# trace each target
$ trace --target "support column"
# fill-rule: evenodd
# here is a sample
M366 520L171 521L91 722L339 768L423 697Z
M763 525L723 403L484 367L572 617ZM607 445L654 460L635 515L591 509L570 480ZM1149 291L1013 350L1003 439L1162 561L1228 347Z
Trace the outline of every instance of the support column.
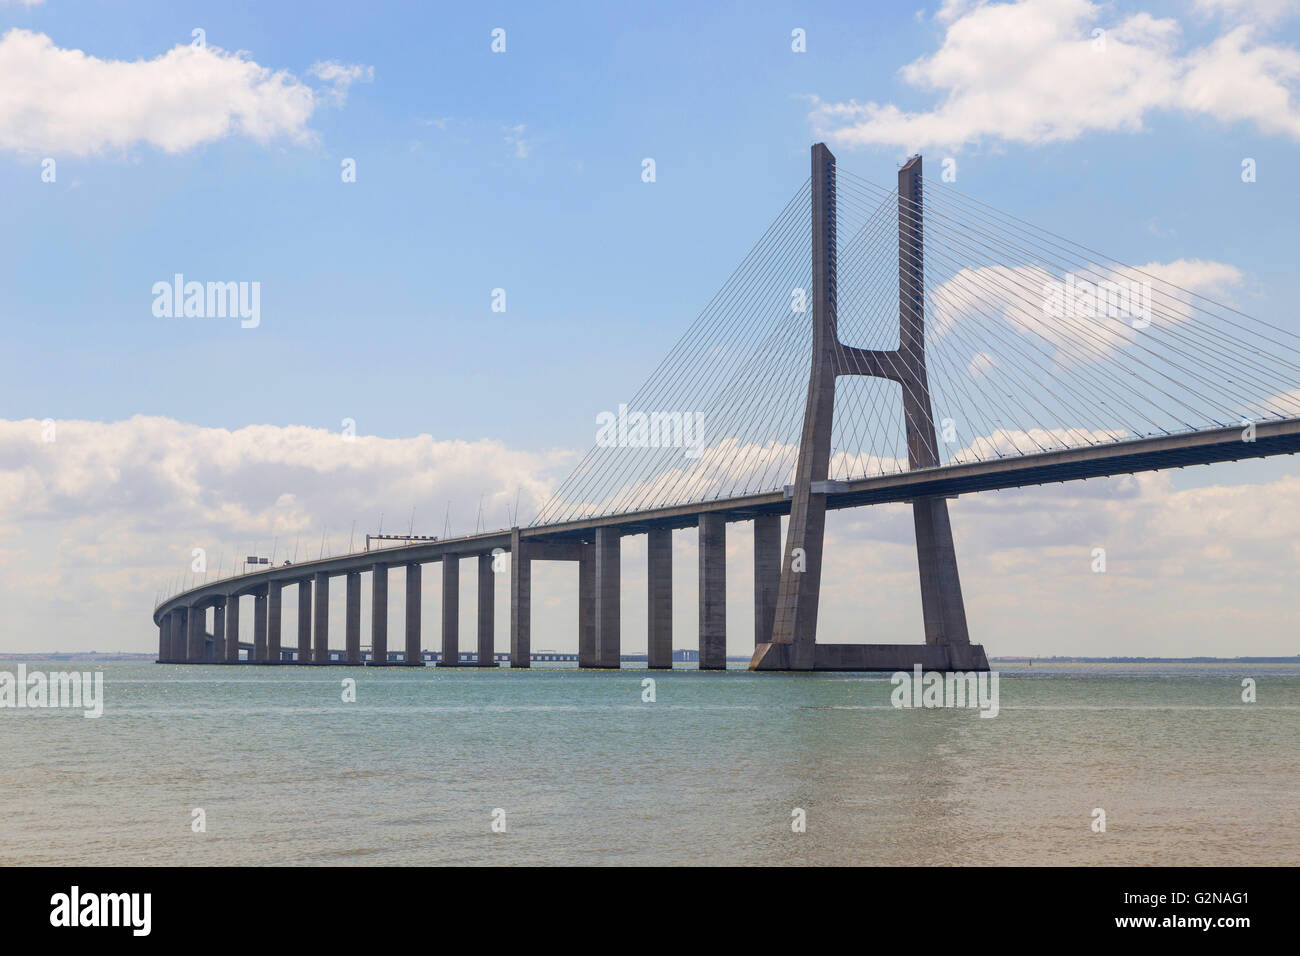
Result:
M272 581L267 584L267 660L272 663L280 664L281 660L282 632L282 582Z
M704 670L724 670L726 666L726 551L725 544L726 518L719 513L704 513L699 516L699 669Z
M226 640L225 627L226 608L224 603L219 603L214 606L213 644L210 659L217 662L225 662L226 658L225 644Z
M187 616L183 607L172 611L171 640L172 662L185 662L188 657L188 643Z
M595 655L599 668L619 668L621 664L620 553L620 535L618 529L611 527L596 528L594 549L595 555Z
M406 568L406 581L405 648L404 663L408 666L424 666L420 655L421 647L421 605L422 591L421 564L408 564Z
M477 639L477 667L496 667L494 654L494 601L495 575L493 565L494 557L490 553L477 556L478 582L477 604L478 616Z
M578 603L579 617L579 667L590 668L600 666L596 651L595 602L595 545L590 543L584 543L580 546Z
M225 645L226 661L230 663L237 663L239 659L239 620L240 598L236 595L231 595L226 598L225 631Z
M673 601L672 578L672 532L669 527L649 529L647 542L648 614L648 667L652 669L672 669L672 613Z
M360 643L361 587L360 571L350 571L346 573L345 584L345 662L350 665L361 665Z
M511 668L529 668L531 663L531 561L518 527L511 528L510 663Z
M442 641L440 666L449 667L459 666L459 568L460 560L458 556L450 553L444 555L442 562L442 590L441 609Z
M191 662L202 662L204 658L206 628L204 618L204 610L200 607L190 607L187 612L187 629L188 637L187 660Z
M314 624L313 628L314 642L313 659L316 664L328 664L329 590L329 576L323 572L317 572L314 576Z
M754 520L754 612L755 646L771 641L781 570L781 535L780 514L758 515Z
M254 645L252 659L260 663L267 661L267 638L268 608L267 590L264 588L255 593L254 612Z
M376 563L372 570L372 665L383 665L387 663L388 597L388 569L386 565Z
M312 660L312 650L311 646L312 632L312 581L309 577L297 581L298 603L298 644L297 663L302 664L309 664Z
M159 623L159 640L158 651L156 661L160 663L167 661L170 653L170 642L168 622L169 615L163 615Z

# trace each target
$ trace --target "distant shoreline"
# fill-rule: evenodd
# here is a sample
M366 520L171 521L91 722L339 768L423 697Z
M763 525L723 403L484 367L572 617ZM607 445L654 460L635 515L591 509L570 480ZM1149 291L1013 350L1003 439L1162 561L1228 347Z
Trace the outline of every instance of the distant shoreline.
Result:
M1104 663L1127 664L1168 663L1183 664L1200 663L1243 664L1300 664L1300 655L1287 657L1279 656L1239 657L1207 657L1203 656L1179 658L1157 657L1079 657L1071 656L1033 657L1013 656L989 658L990 663L1007 664L1067 664L1071 663L1094 664ZM98 662L152 662L157 658L155 653L111 652L91 652L7 653L0 652L0 661L9 662L54 661ZM645 654L623 656L622 661L629 663L644 663ZM749 657L728 656L728 663L747 662Z

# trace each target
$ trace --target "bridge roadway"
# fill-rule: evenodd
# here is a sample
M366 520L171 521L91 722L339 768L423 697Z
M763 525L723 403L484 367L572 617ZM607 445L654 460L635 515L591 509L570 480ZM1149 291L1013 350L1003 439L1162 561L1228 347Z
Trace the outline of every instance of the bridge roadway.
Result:
M254 662L279 661L281 589L288 584L299 587L299 658L328 664L328 582L331 577L346 577L345 660L360 664L360 572L374 572L381 601L372 608L372 643L387 651L387 576L391 568L407 569L406 656L421 667L420 566L443 562L442 657L458 661L459 559L478 558L478 656L495 667L493 605L495 579L493 553L511 552L510 666L527 667L530 662L531 561L570 560L579 562L579 663L588 667L618 667L620 662L618 622L618 539L625 534L650 534L650 667L671 667L671 547L664 544L673 529L701 526L701 588L725 594L725 522L755 520L755 643L768 639L781 558L779 520L790 511L790 499L782 492L769 492L380 549L268 568L207 583L163 600L152 615L160 630L160 662L238 661L239 598L254 596ZM1300 452L1300 417L1256 423L1254 442L1243 440L1243 427L1209 429L827 483L826 508L833 509L1020 487ZM725 617L717 618L718 601L701 594L701 669L725 667ZM206 609L215 607L213 635L206 628Z

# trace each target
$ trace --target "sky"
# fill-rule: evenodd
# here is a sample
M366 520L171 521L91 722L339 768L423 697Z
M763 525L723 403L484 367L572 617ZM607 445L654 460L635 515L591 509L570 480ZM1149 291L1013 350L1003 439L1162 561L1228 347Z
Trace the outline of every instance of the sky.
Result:
M629 399L808 175L810 144L825 140L846 169L886 185L910 153L955 161L956 189L1130 263L1194 261L1233 269L1230 305L1297 333L1296 176L1300 124L1300 6L1288 0L1038 0L893 4L292 4L0 0L0 324L0 602L0 651L156 649L149 613L158 592L185 579L196 547L227 570L236 553L344 550L368 530L464 531L528 520L592 442L595 416ZM1087 655L1293 654L1300 487L1290 458L961 498L951 509L972 635L993 654ZM828 534L821 640L920 641L920 604L907 507L885 506L833 515ZM259 320L157 316L155 286L179 273L189 280L259 283ZM535 579L535 647L576 648L573 569L549 567ZM729 654L752 649L747 524L729 528ZM624 649L644 647L644 543L624 542ZM695 647L694 532L676 535L677 646ZM436 574L426 574L425 647L437 646ZM464 573L463 629L472 634L473 576ZM1107 572L1092 572L1094 548L1107 548Z

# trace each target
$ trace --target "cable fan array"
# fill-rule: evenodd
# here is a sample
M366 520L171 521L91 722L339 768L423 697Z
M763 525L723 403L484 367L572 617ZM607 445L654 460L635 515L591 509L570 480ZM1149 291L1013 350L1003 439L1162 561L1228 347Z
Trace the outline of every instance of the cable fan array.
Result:
M1198 264L1134 268L926 179L923 204L836 168L838 339L845 346L886 351L899 349L899 273L904 266L921 270L925 325L924 356L940 466L1300 415L1300 337L1174 283ZM538 514L535 526L777 490L793 480L808 384L812 330L811 185L806 181L653 374L622 410L617 432L596 443ZM837 379L830 476L846 480L907 470L902 386L892 380L846 375ZM900 225L919 228L924 238L919 258L897 243Z

